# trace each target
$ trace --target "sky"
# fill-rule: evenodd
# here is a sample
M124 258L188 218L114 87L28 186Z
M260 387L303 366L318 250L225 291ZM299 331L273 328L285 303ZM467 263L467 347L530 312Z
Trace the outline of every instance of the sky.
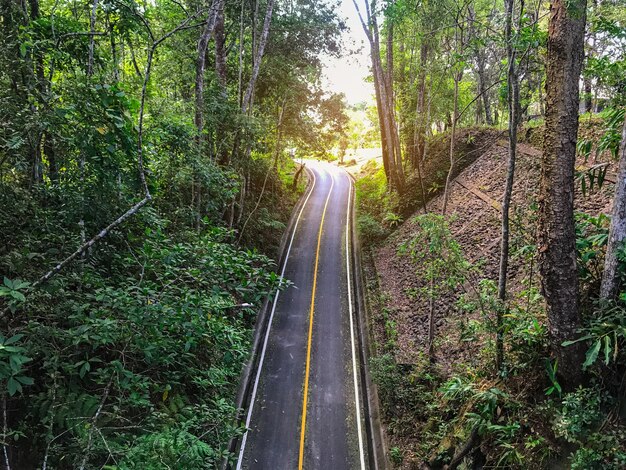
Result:
M373 102L373 85L364 80L369 74L369 46L354 6L352 0L341 0L339 13L346 21L349 30L344 33L344 44L347 51L355 51L339 59L325 58L323 87L330 92L345 93L348 104L353 105L364 101Z

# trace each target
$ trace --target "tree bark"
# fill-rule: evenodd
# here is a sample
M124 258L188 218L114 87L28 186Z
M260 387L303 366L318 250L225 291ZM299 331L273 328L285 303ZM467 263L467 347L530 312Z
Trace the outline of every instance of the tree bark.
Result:
M493 120L491 114L491 108L489 98L489 91L487 83L488 82L485 64L486 58L485 60L484 47L479 46L475 51L476 71L478 78L478 95L480 98L478 101L478 112L479 122L482 122L483 112L484 114L485 123L490 126L493 125ZM473 37L478 37L476 30L476 16L474 7L470 4L468 11L470 19L470 35Z
M215 46L215 67L217 79L220 91L220 98L225 104L228 99L227 80L226 41L224 19L224 4L222 1L220 7L216 13L214 32ZM218 121L216 132L216 155L220 162L228 162L228 151L226 143L226 126L224 122Z
M446 214L449 197L449 193L451 189L452 180L455 169L455 146L456 128L458 117L458 106L459 84L462 72L458 72L454 74L453 115L451 119L450 145L449 148L449 165L450 163L445 185L443 201L442 214Z
M209 40L214 31L217 13L220 5L223 7L224 0L213 0L206 19L205 24L197 45L196 69L195 88L195 108L194 121L196 128L196 143L199 150L202 144L202 135L204 124L203 119L204 97L204 77L206 62L206 54Z
M380 35L376 16L372 14L369 4L365 2L367 22L366 24L356 0L352 0L369 43L377 105L380 124L383 161L388 182L391 187L400 193L404 192L404 176L397 129L395 119L392 100L389 93L390 87L382 63L380 49ZM371 9L376 7L374 1Z
M418 94L416 114L417 126L415 144L412 161L414 168L419 164L419 161L423 153L423 149L426 137L426 127L428 123L425 119L426 95L426 68L428 53L429 51L428 44L425 39L422 39L422 43L420 47L419 69L418 76Z
M275 0L268 0L264 23L261 35L257 45L254 57L254 63L252 72L242 103L242 113L246 114L252 102L252 97L260 69L262 59L269 35L269 31L271 23L274 3Z
M90 14L90 32L88 56L88 61L87 74L90 78L93 74L94 61L95 43L95 29L97 9L99 0L93 0L92 6Z
M504 357L503 318L507 293L507 285L509 250L509 213L515 173L518 125L520 120L519 80L516 62L517 56L513 42L513 20L515 0L505 0L505 38L508 62L507 75L507 86L508 90L507 99L509 116L508 131L509 137L507 177L503 196L501 218L501 246L498 285L498 298L501 304L498 309L496 323L496 366L499 371L502 367ZM520 17L523 9L523 1L520 10Z
M215 64L216 74L222 95L226 98L227 75L226 52L225 42L226 42L224 19L224 5L222 1L220 7L216 13L214 30L215 42Z
M583 60L585 22L586 18L586 0L554 0L551 6L547 47L546 74L546 113L539 200L539 228L538 239L539 265L542 276L542 286L547 305L549 333L552 351L558 363L558 374L563 386L570 389L581 383L584 348L580 342L566 348L561 345L565 341L575 339L580 325L579 308L579 286L576 256L574 210L574 173L578 124L579 94L578 86Z
M623 248L626 235L626 118L625 116L621 137L620 157L619 170L617 177L613 204L612 215L604 267L600 292L600 299L602 303L612 300L619 294L618 259L618 251Z
M493 121L491 109L491 105L489 97L489 93L487 87L487 83L485 65L485 60L484 55L482 51L478 51L476 59L477 63L477 72L479 84L479 93L481 94L484 113L485 119L485 123L490 126L493 126Z
M259 40L256 39L256 21L254 22L253 41L253 63L251 76L242 99L241 108L241 113L245 115L248 114L252 106L254 92L262 60L269 35L273 12L274 0L268 0L264 22L262 31ZM235 157L239 153L239 149L241 144L242 134L239 130L235 136L233 149L230 155L227 155L227 160L220 162L225 165L229 163L231 158ZM251 147L247 146L245 154L247 159L249 158ZM258 16L255 9L255 17ZM258 8L258 1L255 7Z

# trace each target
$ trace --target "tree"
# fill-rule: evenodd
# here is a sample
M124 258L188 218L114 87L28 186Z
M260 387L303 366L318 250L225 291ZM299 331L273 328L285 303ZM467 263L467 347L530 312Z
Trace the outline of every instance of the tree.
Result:
M464 50L466 43L465 24L465 20L464 16L466 5L464 4L460 6L455 6L454 17L454 36L451 47L451 69L453 77L453 108L451 118L451 123L449 151L449 167L446 179L443 198L442 210L442 214L446 214L453 176L455 171L455 164L456 160L455 149L456 130L459 119L459 88L464 72L465 63L463 59Z
M561 345L565 341L575 339L580 324L578 275L576 261L574 209L574 174L578 125L579 93L579 81L583 59L586 12L586 0L553 0L550 11L546 68L546 114L540 185L539 204L540 212L538 238L539 265L542 276L542 287L546 300L551 348L558 364L559 375L566 386L574 387L581 382L583 350L578 344L566 348Z
M516 44L514 44L513 27L515 0L505 0L505 39L507 54L507 101L509 114L508 131L509 138L508 149L508 163L505 190L503 196L501 222L501 246L498 285L498 298L502 304L498 310L497 315L496 359L498 370L502 367L504 352L502 325L503 310L506 299L506 292L509 256L509 212L515 174L517 139L517 134L520 116L519 76L518 76ZM523 15L523 2L519 12L520 22Z
M352 0L360 19L362 27L370 45L370 54L379 121L383 151L383 162L388 182L390 187L402 193L404 189L404 175L393 102L393 86L391 82L392 64L388 63L386 72L381 59L380 36L377 14L377 5L376 0L372 1L371 5L365 0L365 10L366 14L364 18L356 0ZM393 57L391 50L388 46L388 60Z
M610 229L605 259L605 263L600 292L600 300L604 303L615 298L618 293L620 282L618 267L620 262L618 258L620 251L624 249L624 242L626 238L626 117L625 115L621 136L621 144L619 152L619 167L613 201L613 205Z
M427 353L432 363L435 359L434 343L435 337L435 314L437 300L447 292L455 290L466 281L470 270L470 264L465 260L460 245L453 237L448 224L444 216L430 213L415 217L415 221L418 227L416 236L399 246L399 252L408 255L419 270L422 277L427 284L411 291L413 297L422 294L428 299L428 332Z

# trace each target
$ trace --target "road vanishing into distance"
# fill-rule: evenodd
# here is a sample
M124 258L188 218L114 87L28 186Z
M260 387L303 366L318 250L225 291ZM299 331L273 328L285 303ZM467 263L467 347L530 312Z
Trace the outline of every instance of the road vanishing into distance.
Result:
M358 359L357 321L352 283L354 277L351 255L351 230L354 191L352 180L344 170L327 163L307 162L311 182L288 239L281 274L294 284L277 295L272 305L267 333L263 338L257 370L253 374L253 387L245 421L248 431L241 440L236 468L257 470L308 469L338 470L367 468L368 459Z

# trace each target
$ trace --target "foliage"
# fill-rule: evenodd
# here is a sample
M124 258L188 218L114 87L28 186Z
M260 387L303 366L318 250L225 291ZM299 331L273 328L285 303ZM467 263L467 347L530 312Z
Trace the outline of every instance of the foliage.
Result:
M378 221L369 215L360 215L357 219L360 237L364 243L374 243L383 239L387 233Z
M590 345L586 355L585 361L582 366L585 370L590 367L600 358L606 367L612 362L617 362L621 350L621 346L626 338L626 320L624 309L622 305L617 305L601 311L598 315L591 318L588 325L581 332L583 335L575 340L565 342L563 346L567 346L583 341Z
M591 285L597 284L601 278L603 263L603 250L608 240L608 231L609 219L606 215L601 213L596 218L583 213L576 214L577 219L576 230L576 247L578 258L578 265L580 278L582 282Z
M343 133L347 118L343 98L320 89L321 57L340 53L343 24L330 1L276 2L264 55L254 58L267 4L225 1L204 53L200 41L213 2L118 2L102 1L74 3L35 0L22 4L6 1L0 9L0 224L0 385L6 401L6 466L61 468L216 468L228 454L226 443L244 430L235 426L234 396L258 309L279 283L272 260L288 217L301 188L290 190L294 167L289 149L298 147L298 156L324 154ZM148 203L49 279L41 277L142 199ZM248 85L254 90L254 102L243 110L243 95ZM258 79L253 79L252 62L260 66Z
M541 296L535 286L519 291L509 300L506 311L503 315L501 329L506 347L504 372L508 375L517 375L525 373L538 365L546 353L547 345L547 333L545 323L545 313L543 309ZM459 298L457 305L461 311L469 313L476 312L480 314L479 320L471 320L467 322L460 320L459 326L462 341L469 342L478 341L481 335L485 334L492 338L496 336L497 328L495 317L496 309L502 308L497 298L497 288L496 283L488 279L481 279L476 290L465 293ZM492 339L485 351L487 360L493 362L495 355L495 344Z
M386 177L383 169L373 160L367 163L362 169L363 176L357 180L356 187L356 195L360 213L369 215L382 223L385 216L388 211L393 211L395 199L387 190Z
M593 427L601 418L600 407L601 403L601 399L599 390L592 388L586 389L581 387L573 392L567 394L563 397L562 406L558 412L554 424L554 428L557 435L562 437L571 442L577 442L585 439Z
M420 287L414 294L422 293L432 299L436 299L444 292L456 289L467 279L471 266L469 262L465 260L459 244L452 236L448 223L444 217L436 214L426 214L415 217L414 221L417 226L416 235L410 240L400 245L398 249L400 254L410 256L414 264L419 267L422 278L426 281L424 286Z
M278 276L270 271L274 263L252 250L238 250L227 242L229 235L224 229L210 228L200 235L188 233L173 239L163 231L147 228L137 249L116 255L110 252L114 262L105 270L85 265L82 275L55 281L43 292L35 293L28 300L29 321L21 328L24 333L4 341L3 354L10 354L3 363L11 364L12 370L7 389L12 396L17 383L31 386L28 405L24 405L22 414L49 424L47 431L41 434L25 420L18 429L32 442L55 442L50 449L51 462L60 458L81 459L75 451L86 447L92 427L103 437L91 451L90 462L105 461L108 453L125 468L161 468L163 464L195 469L215 465L223 458L224 445L236 430L223 425L233 419L235 411L229 400L247 354L255 310L267 293L278 286ZM37 381L23 375L23 364L31 360L22 354L26 351L33 357L28 370L37 374ZM101 419L92 418L101 401L104 405ZM115 430L128 427L130 431L121 433ZM89 290L76 290L78 283ZM24 347L15 347L18 340Z

